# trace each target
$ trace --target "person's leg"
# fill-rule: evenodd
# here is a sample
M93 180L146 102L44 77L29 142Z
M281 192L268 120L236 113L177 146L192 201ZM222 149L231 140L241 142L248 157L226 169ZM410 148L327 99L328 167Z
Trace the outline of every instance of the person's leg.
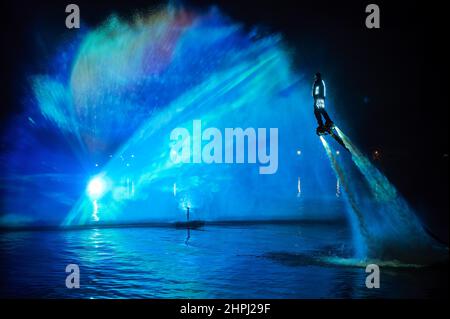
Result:
M324 118L326 123L325 124L325 125L329 125L333 124L333 122L329 116L326 110L324 109L325 108L321 109L321 112Z
M314 114L315 116L319 127L323 127L323 122L319 109L315 107L314 110Z

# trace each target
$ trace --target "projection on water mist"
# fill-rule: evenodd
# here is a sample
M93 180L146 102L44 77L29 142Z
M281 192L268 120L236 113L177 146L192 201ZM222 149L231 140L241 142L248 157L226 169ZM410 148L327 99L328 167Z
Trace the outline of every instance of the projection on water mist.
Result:
M32 91L28 101L28 112L9 131L14 138L8 154L8 174L4 179L13 180L16 187L4 189L11 194L4 200L8 211L7 222L25 215L32 223L60 223L64 225L92 224L94 210L100 222L178 221L184 217L184 208L189 202L193 217L207 220L297 218L311 214L299 208L298 181L301 176L303 191L301 199L333 200L332 172L324 156L320 157L320 145L313 135L314 125L309 106L309 79L293 73L281 38L277 35L261 38L256 30L249 32L221 15L216 9L200 14L180 9L168 8L152 15L136 17L132 22L113 16L98 28L85 31L71 43L62 45L65 49L51 61L48 73L31 76ZM283 164L271 176L261 176L257 168L245 159L244 163L213 165L205 163L174 163L170 158L170 132L180 126L192 132L195 120L200 120L203 127L214 127L225 133L225 128L267 128L266 143L270 146L270 128L278 128L278 161ZM301 159L296 153L298 149L304 150ZM31 164L27 159L31 156L35 159Z
M47 61L48 72L30 75L30 93L26 101L26 110L12 122L5 136L5 146L2 174L2 224L7 226L74 225L147 222L169 222L183 220L186 207L190 207L192 219L211 220L335 219L347 214L354 223L355 235L362 255L367 254L370 238L383 236L385 214L380 213L375 234L366 225L372 223L367 216L372 208L360 204L362 198L370 198L370 192L351 190L350 181L344 174L335 175L336 168L329 161L320 139L315 134L315 125L310 94L310 77L293 70L288 52L279 34L261 37L257 29L250 31L223 16L215 9L200 13L178 8L168 7L152 14L139 16L129 21L113 15L98 28L82 30L75 39L61 44L61 49L55 57ZM251 162L217 165L205 163L174 163L170 157L171 144L170 133L174 128L182 127L192 131L194 120L201 120L202 125L223 131L227 128L278 128L278 168L275 174L261 175ZM388 219L389 226L403 232L397 220ZM340 154L339 161L351 163L348 155ZM267 134L266 145L271 145Z

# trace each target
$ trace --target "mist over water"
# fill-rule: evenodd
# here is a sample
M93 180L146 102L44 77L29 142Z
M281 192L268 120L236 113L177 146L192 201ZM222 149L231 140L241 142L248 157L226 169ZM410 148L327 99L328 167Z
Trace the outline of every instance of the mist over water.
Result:
M202 13L169 7L158 12L129 21L113 16L95 30L85 30L74 51L59 53L67 58L48 62L66 61L61 70L67 72L32 75L28 113L21 117L19 125L11 128L9 137L15 137L6 157L8 167L6 176L18 189L9 184L5 189L4 205L8 214L7 224L15 218L25 215L37 224L50 223L73 225L92 223L94 204L85 189L93 176L101 176L107 187L104 196L97 201L99 222L172 221L183 219L186 204L192 208L193 217L207 220L297 218L309 213L298 209L300 201L334 199L335 179L314 133L315 124L310 105L309 78L292 71L289 55L279 34L260 38L257 30L249 32L220 14L217 9ZM191 131L193 120L201 120L203 129L214 127L222 131L226 128L278 129L278 169L275 175L259 175L258 165L246 163L240 164L174 164L170 158L170 132L180 126ZM38 193L30 193L31 186L43 184ZM302 197L297 197L299 177L302 182ZM32 197L33 201L23 201L25 194ZM37 159L32 164L27 160L30 155ZM271 142L267 133L267 146Z

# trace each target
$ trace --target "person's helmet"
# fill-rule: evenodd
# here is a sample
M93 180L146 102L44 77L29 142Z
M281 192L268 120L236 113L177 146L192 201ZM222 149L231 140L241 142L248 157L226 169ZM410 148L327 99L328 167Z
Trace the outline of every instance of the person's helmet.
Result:
M317 79L321 79L321 73L317 72L315 75L315 76Z

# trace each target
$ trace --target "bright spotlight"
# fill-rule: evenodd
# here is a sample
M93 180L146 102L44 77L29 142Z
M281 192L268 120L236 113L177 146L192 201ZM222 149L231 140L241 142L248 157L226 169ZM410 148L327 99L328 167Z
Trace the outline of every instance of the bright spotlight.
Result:
M91 179L88 185L87 190L88 195L93 199L97 199L101 198L104 194L106 190L106 181L101 177L98 176Z

